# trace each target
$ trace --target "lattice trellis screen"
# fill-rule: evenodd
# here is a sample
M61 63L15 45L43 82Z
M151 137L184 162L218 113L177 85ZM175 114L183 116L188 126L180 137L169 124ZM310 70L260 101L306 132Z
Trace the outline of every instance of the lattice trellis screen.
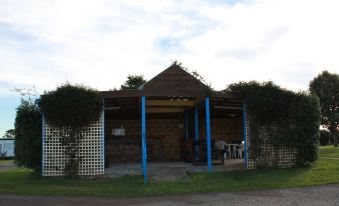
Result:
M278 149L269 144L264 144L266 145L261 145L261 150L263 154L261 155L260 160L255 160L251 158L248 159L248 161L247 165L248 169L254 169L256 168L258 164L265 165L270 168L274 167L281 168L291 168L295 166L296 164L296 159L298 152L296 148L287 147L285 146L281 147ZM247 155L250 157L250 154Z
M297 157L298 153L297 149L292 147L282 146L278 148L273 147L271 144L267 143L260 145L260 149L262 152L262 154L259 161L252 158L251 151L250 132L249 121L247 121L247 130L246 139L247 145L246 143L247 149L247 169L254 169L260 164L266 165L267 167L288 168L294 167L296 164ZM263 129L262 131L264 133L265 133ZM261 134L264 135L266 134Z
M104 115L102 114L98 122L94 122L89 126L88 131L84 133L84 137L81 142L79 146L79 157L81 157L81 160L79 168L79 175L100 175L104 174ZM57 130L51 127L43 121L43 135L42 168L42 176L60 176L64 175L64 167L67 160L64 156L64 147L60 145L60 143Z

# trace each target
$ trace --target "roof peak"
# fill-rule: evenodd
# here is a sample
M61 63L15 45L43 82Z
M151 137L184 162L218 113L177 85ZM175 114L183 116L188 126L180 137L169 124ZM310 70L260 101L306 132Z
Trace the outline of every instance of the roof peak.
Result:
M186 69L180 65L182 64L175 61L166 69L157 75L140 87L145 95L162 95L166 94L174 96L184 96L192 94L196 95L197 94L206 95L209 91L208 85L206 85L190 73Z

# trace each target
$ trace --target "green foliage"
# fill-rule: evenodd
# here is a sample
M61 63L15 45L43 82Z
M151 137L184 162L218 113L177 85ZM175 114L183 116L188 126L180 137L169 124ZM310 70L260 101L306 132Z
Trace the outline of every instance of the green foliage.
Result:
M310 83L309 88L312 93L318 96L320 100L321 114L321 124L325 127L330 130L336 147L338 146L337 138L337 133L339 118L339 74L332 74L324 70L322 73L313 79Z
M46 119L47 124L59 130L60 141L61 145L65 147L65 154L68 158L68 161L64 170L68 177L74 178L78 172L78 167L81 160L78 153L78 146L87 128L93 121L97 121L102 110L102 99L97 91L83 86L66 84L59 87L54 91L50 91L41 96L40 106L43 114Z
M287 146L295 147L299 150L298 161L299 166L307 161L314 162L317 158L317 147L319 139L319 121L320 117L319 104L318 100L316 96L303 93L296 93L283 89L271 82L265 82L261 83L253 81L251 82L240 82L229 86L228 91L240 92L247 105L249 118L251 150L254 159L260 158L260 146L265 142L270 142L274 147Z
M133 89L137 89L145 83L148 81L146 80L145 80L143 75L129 75L128 74L127 79L124 84L121 85L121 90Z
M72 130L80 130L83 128L88 126L92 121L96 121L99 117L99 115L102 110L102 99L97 91L83 86L66 84L59 87L56 90L48 92L41 96L40 105L43 113L48 123L57 128L72 128Z
M15 130L14 129L10 129L6 131L2 138L15 138Z
M15 156L15 160L18 166L21 166L33 169L39 171L40 167L41 155L41 129L42 125L41 120L41 113L39 107L34 103L30 101L22 100L17 110L15 121L15 131L14 129L15 137L15 146L14 150Z

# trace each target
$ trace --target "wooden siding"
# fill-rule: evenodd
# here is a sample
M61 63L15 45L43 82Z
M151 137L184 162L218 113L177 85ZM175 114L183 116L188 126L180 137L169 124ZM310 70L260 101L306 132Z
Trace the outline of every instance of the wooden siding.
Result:
M153 161L170 160L181 160L181 143L184 136L184 128L182 127L184 123L184 119L147 119L146 124L147 139L155 143L154 139L159 142L151 146L154 153L153 155L163 155L163 157L153 157ZM227 142L242 141L242 118L228 118L226 119L211 119L211 134L212 140L223 140ZM106 141L109 142L107 139L115 138L120 140L125 138L127 139L132 137L134 141L138 140L141 141L141 124L140 120L106 120L105 125ZM125 143L106 147L106 153L108 157L108 161L112 163L115 162L133 162L140 161L141 154L140 145L137 146L138 143L125 144ZM122 125L125 129L125 137L113 137L111 134L113 128L120 128ZM201 119L199 122L200 127L199 132L201 135L200 139L205 139L206 134L205 127L205 120ZM190 132L189 137L194 138L193 127L190 125ZM193 119L189 122L193 123ZM160 151L157 147L161 147Z

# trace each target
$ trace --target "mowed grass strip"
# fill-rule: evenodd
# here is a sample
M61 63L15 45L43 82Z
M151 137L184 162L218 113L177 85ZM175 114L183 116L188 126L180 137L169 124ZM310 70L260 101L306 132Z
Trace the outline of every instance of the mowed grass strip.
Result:
M309 186L333 183L339 183L339 161L334 159L325 159L321 158L313 165L306 168L280 169L253 170L222 173L207 173L193 174L189 175L190 182L150 183L146 185L143 184L143 178L140 176L128 176L119 178L92 180L66 180L62 178L47 178L41 179L30 170L26 169L17 169L9 171L0 172L0 194L35 195L52 195L75 196L96 196L119 197L131 197L169 195L199 192L230 192L269 189ZM321 147L320 156L330 154L334 156L339 155L339 150L333 147Z
M14 160L0 160L0 165L8 164L13 163L14 163Z
M322 146L319 152L319 156L323 158L338 158L339 160L339 147L335 148L333 147L335 146L330 145L328 146Z

